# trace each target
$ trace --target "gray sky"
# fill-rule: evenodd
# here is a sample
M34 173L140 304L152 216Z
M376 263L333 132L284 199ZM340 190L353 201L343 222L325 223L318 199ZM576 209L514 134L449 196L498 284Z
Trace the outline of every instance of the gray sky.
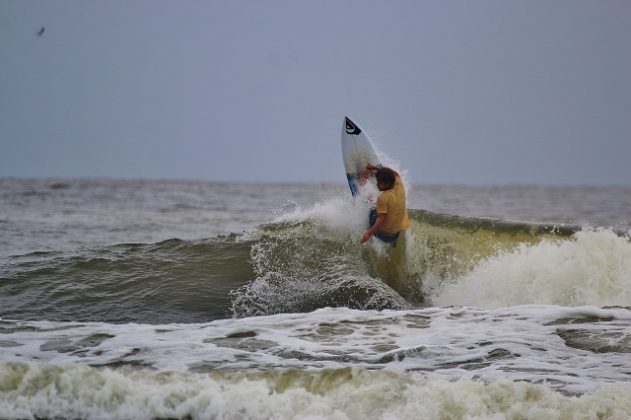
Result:
M56 177L183 178L214 180L345 182L340 151L340 132L344 114L354 118L387 154L399 161L414 183L458 183L631 184L631 1L582 0L474 1L273 1L52 1L0 0L0 176Z

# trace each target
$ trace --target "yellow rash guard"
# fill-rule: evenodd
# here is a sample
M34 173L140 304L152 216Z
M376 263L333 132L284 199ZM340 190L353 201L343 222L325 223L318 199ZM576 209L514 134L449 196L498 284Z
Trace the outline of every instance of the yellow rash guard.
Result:
M379 230L388 234L395 234L409 227L409 220L406 205L406 197L404 187L399 176L396 176L394 187L381 193L378 198L376 209L378 214L387 214L385 222Z

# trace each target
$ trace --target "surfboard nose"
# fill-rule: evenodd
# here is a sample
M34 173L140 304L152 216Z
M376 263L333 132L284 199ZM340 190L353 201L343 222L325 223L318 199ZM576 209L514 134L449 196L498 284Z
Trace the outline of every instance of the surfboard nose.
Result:
M361 133L361 129L354 123L351 121L349 117L345 116L345 120L344 121L346 133L352 135L357 135Z

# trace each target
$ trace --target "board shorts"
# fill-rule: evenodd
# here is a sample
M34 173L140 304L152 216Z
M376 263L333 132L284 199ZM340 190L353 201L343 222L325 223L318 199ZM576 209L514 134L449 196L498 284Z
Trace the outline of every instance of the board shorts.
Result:
M384 232L377 232L372 235L384 242L391 244L396 247L396 242L399 236L400 232L393 234L388 234ZM370 210L369 219L369 226L372 227L375 223L377 219L377 212L375 208Z

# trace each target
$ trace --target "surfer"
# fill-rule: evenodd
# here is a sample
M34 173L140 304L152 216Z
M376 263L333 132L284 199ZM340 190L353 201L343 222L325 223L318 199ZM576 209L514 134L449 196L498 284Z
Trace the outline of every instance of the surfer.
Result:
M377 200L376 209L372 209L370 213L370 227L361 238L360 245L367 241L373 236L385 242L395 244L401 232L409 227L409 220L407 211L405 190L399 174L395 171L389 168L375 166L369 163L361 177L365 181L374 171L378 188L381 192Z

